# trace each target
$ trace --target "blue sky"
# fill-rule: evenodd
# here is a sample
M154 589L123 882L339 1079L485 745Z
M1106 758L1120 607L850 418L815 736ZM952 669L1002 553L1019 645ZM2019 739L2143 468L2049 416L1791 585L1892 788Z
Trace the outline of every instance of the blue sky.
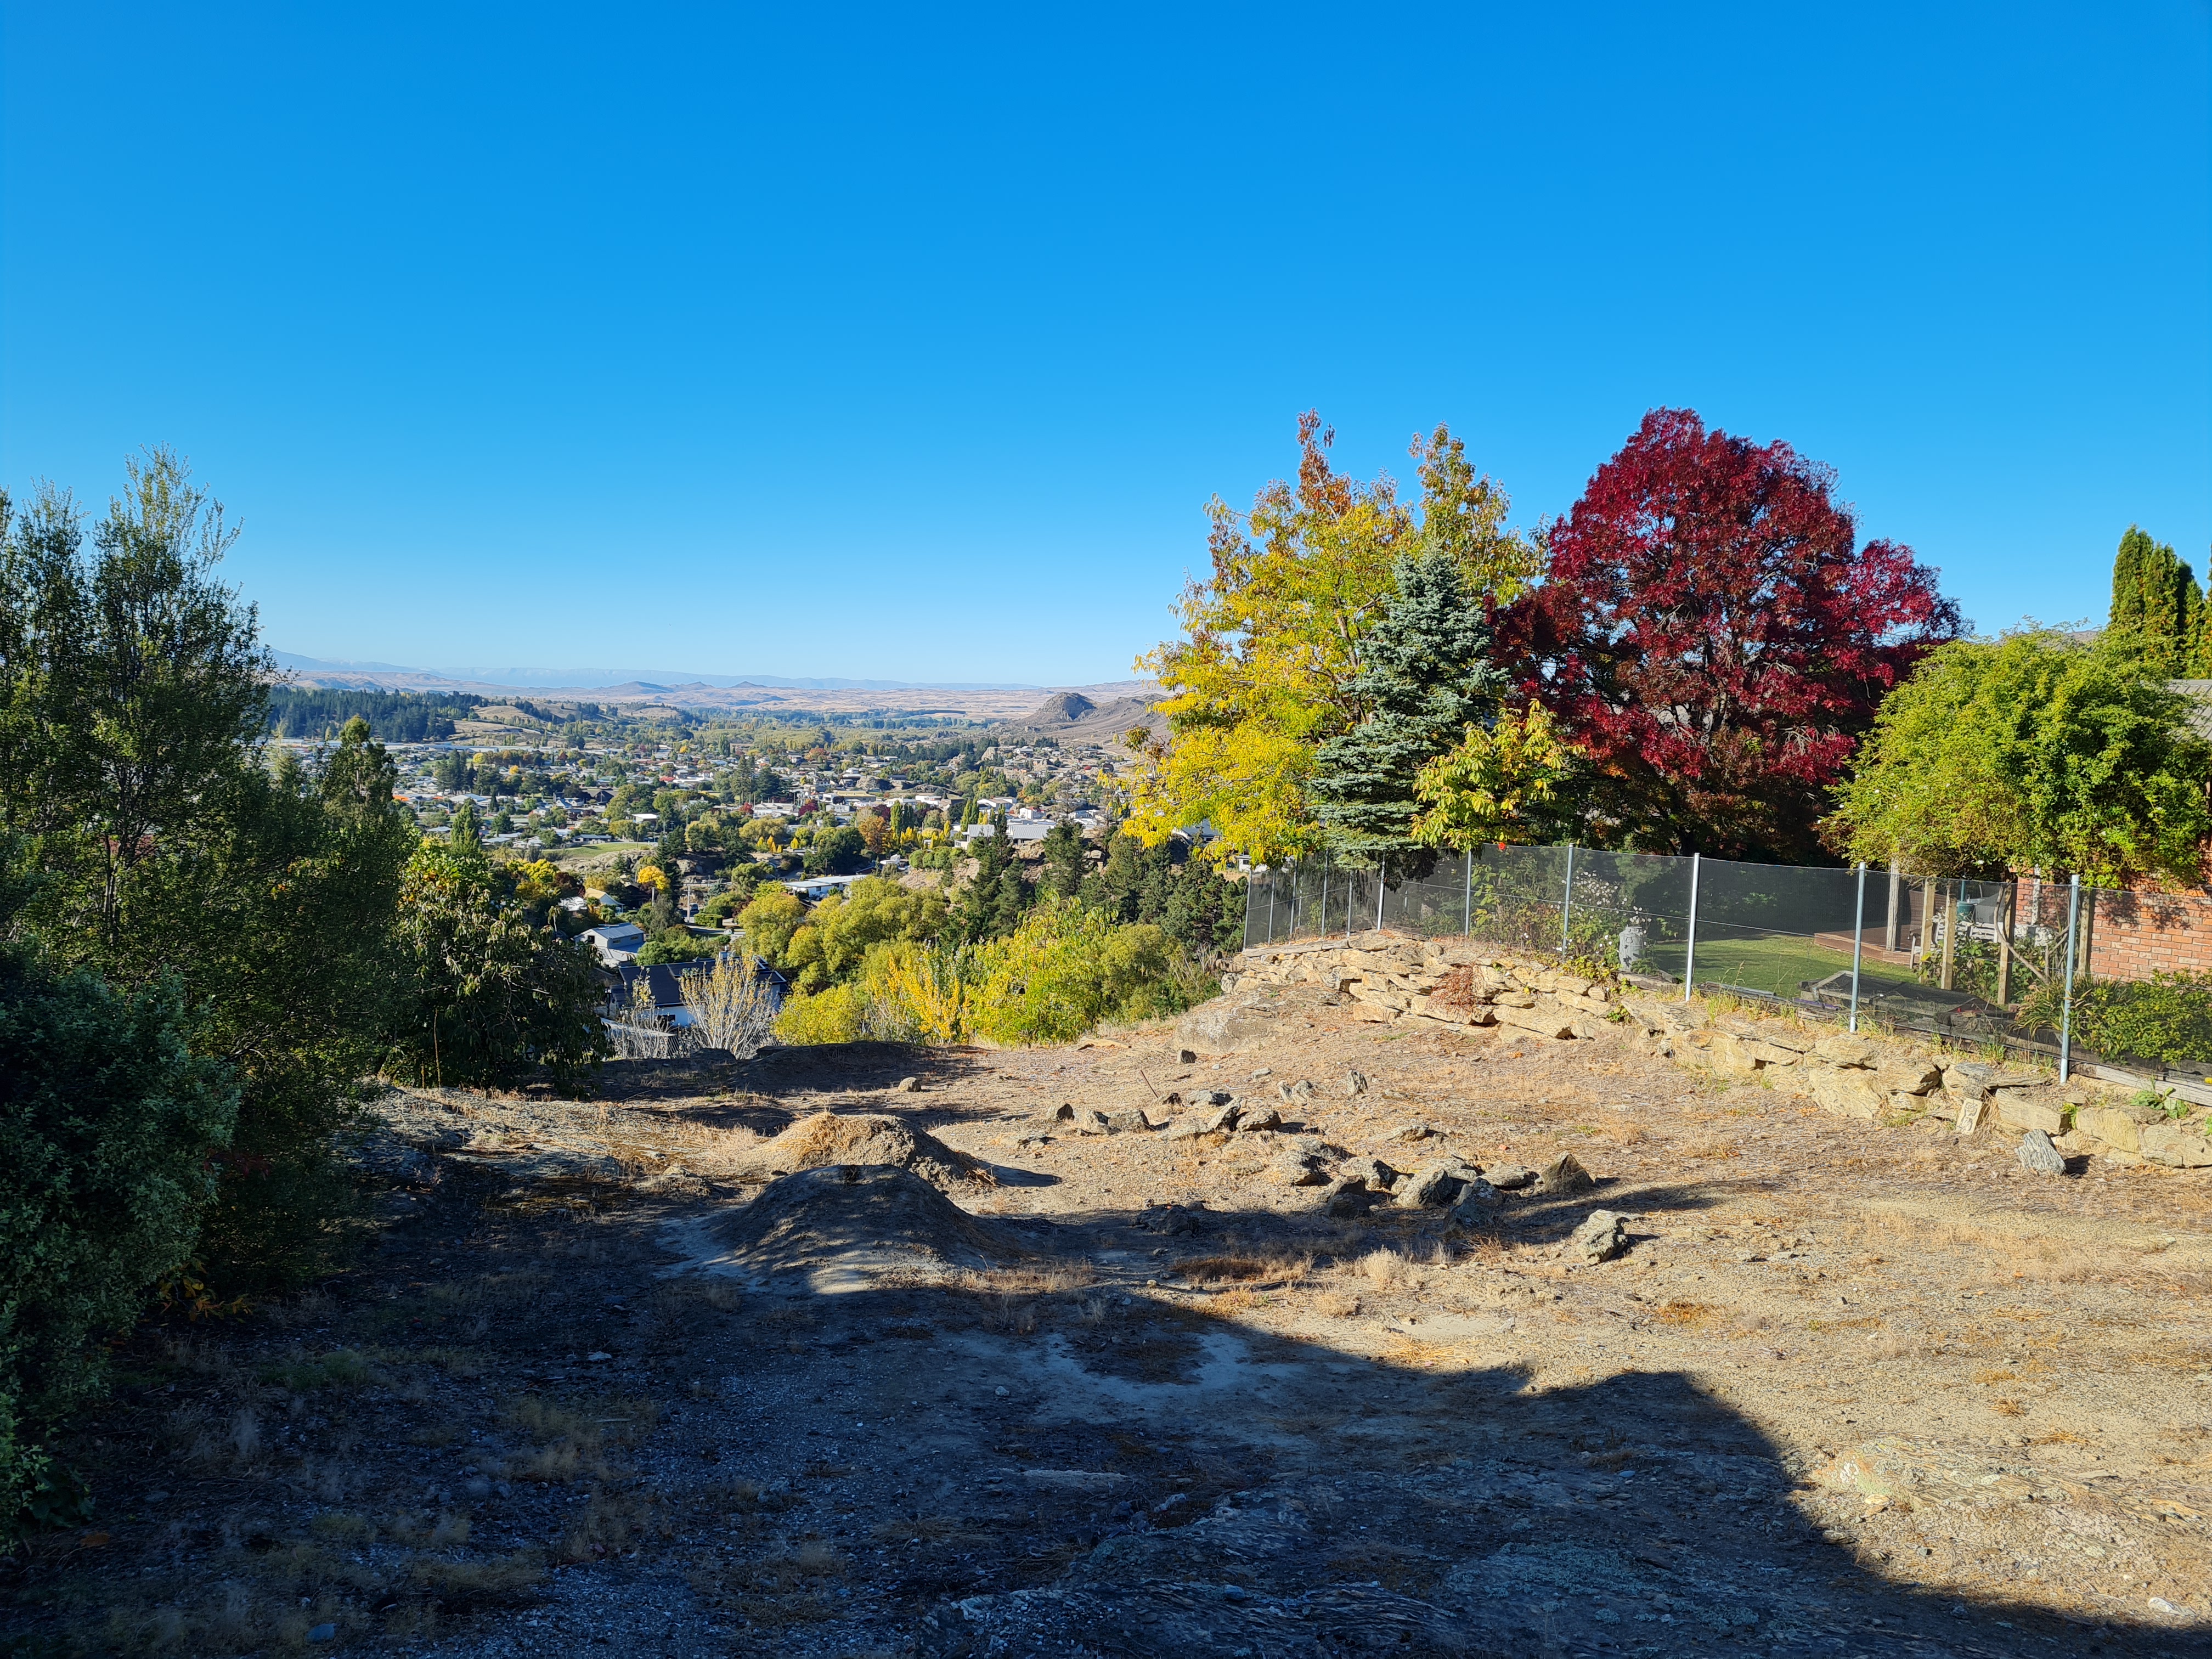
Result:
M2102 616L2113 543L2136 520L2204 569L2212 530L2212 70L2203 0L2084 6L819 9L56 5L4 0L0 99L0 481L50 477L101 501L137 445L174 443L246 525L229 568L289 651L420 665L649 664L710 672L1070 684L1124 677L1205 552L1202 507L1289 471L1297 411L1320 408L1352 469L1407 477L1412 432L1448 420L1528 521L1561 512L1649 406L1671 403L1832 464L1865 532L1911 544L1981 626Z

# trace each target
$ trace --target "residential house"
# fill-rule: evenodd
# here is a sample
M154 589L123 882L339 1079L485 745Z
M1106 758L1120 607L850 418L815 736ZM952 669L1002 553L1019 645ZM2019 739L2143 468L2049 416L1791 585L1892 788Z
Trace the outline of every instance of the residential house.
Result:
M647 940L645 930L635 923L617 922L599 925L586 930L577 938L591 945L603 966L617 967L632 963Z

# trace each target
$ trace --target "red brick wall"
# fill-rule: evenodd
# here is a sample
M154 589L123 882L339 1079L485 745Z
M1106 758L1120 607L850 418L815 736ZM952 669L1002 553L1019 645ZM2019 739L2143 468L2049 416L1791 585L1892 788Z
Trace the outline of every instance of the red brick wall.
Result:
M2094 976L2126 981L2147 980L2158 972L2212 973L2212 899L2202 896L2143 893L2106 890L2097 892L2094 906L2086 894L2082 907L2089 915L2088 972ZM2058 925L2063 926L2063 896L2059 894Z

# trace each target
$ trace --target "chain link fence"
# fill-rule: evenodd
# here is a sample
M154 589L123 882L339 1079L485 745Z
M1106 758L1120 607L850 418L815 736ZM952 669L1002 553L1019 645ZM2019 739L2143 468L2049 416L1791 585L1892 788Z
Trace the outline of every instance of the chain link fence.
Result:
M2083 888L2071 883L1920 878L1881 869L1794 866L1556 847L1486 848L1472 854L1425 854L1366 866L1325 857L1254 871L1247 892L1247 947L1387 929L1419 936L1462 936L1511 951L1589 961L1655 988L1723 993L1858 1027L1863 1024L2055 1062L2063 1077L2080 1064L2212 1097L2212 896ZM2095 1023L2089 1043L2077 1022L2085 1014Z

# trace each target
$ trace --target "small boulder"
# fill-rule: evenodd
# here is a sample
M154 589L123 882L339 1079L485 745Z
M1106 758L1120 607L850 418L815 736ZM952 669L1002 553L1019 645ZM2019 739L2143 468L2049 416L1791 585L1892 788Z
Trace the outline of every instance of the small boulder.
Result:
M1535 1193L1547 1196L1571 1194L1594 1189L1595 1181L1571 1153L1565 1153L1547 1164L1536 1175L1533 1186Z
M1344 1083L1342 1091L1346 1097L1355 1097L1368 1092L1369 1080L1365 1075L1356 1069L1348 1073Z
M1395 1201L1404 1207L1446 1209L1456 1203L1467 1186L1481 1179L1480 1170L1458 1159L1448 1159L1427 1165L1407 1177L1395 1194Z
M1877 1052L1874 1044L1865 1038L1849 1033L1838 1033L1825 1037L1814 1045L1814 1053L1832 1065L1844 1068L1868 1068L1875 1065Z
M1591 1212L1570 1237L1563 1248L1563 1253L1595 1264L1615 1258L1627 1249L1625 1218L1613 1212L1601 1210Z
M1452 1221L1463 1225L1486 1224L1491 1218L1489 1212L1502 1202L1503 1194L1486 1179L1478 1178L1467 1185L1452 1212Z
M1198 1054L1189 1048L1177 1049L1176 1055L1177 1063L1184 1065L1196 1064Z
M903 1093L919 1092L921 1087L919 1077L908 1076L901 1079L893 1085L892 1092Z
M1103 1123L1109 1133L1148 1133L1157 1127L1142 1108L1133 1108L1103 1114Z
M1384 1191L1392 1191L1405 1177L1405 1172L1397 1170L1380 1159L1370 1157L1362 1157L1351 1160L1342 1166L1340 1173L1348 1179L1357 1179L1362 1185Z
M2063 1176L2065 1171L2065 1160L2043 1129L2036 1128L2028 1131L2021 1142L2017 1155L2021 1164L2030 1173L2041 1176Z
M1942 1077L1943 1091L1954 1098L1964 1101L1984 1101L1989 1097L1990 1067L1970 1062L1958 1062L1944 1069Z
M1332 1182L1323 1194L1326 1212L1332 1218L1364 1218L1386 1194L1368 1188L1363 1178L1356 1175Z
M1279 1111L1274 1106L1248 1103L1237 1109L1236 1127L1239 1133L1277 1129L1282 1121Z
M1408 1143L1419 1141L1436 1136L1438 1133L1431 1125L1416 1121L1397 1126L1385 1132L1382 1138L1387 1140Z
M1516 1191L1530 1187L1538 1179L1536 1172L1520 1166L1501 1166L1495 1168L1486 1168L1483 1171L1484 1177L1494 1188L1503 1191Z

